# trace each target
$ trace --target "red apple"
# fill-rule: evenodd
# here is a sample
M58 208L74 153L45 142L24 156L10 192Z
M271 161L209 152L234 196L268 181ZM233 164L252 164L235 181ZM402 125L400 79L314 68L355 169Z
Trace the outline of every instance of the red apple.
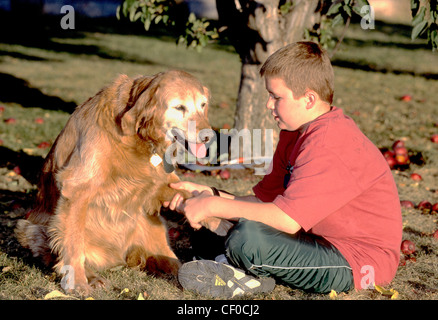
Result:
M210 173L211 176L218 176L220 172L220 170L216 169L218 170L211 170Z
M384 152L383 151L383 156L386 158L393 158L395 154L393 151L388 150Z
M12 170L14 172L18 175L21 175L21 170L19 166L15 166Z
M403 254L402 256L401 254L399 262L399 266L405 266L406 264L406 260Z
M16 119L14 118L8 118L4 120L5 123L10 124L14 124L16 123Z
M179 238L180 234L179 230L176 228L170 228L168 232L169 236L169 238L173 240L177 240Z
M422 179L421 175L420 175L416 173L412 173L410 176L411 179L415 181L422 181Z
M397 162L395 158L393 157L389 157L387 158L386 159L386 160L388 164L391 169L394 168L395 165L397 165Z
M5 107L4 106L0 106L0 113L1 113L5 111Z
M438 203L437 203L433 204L433 205L431 209L432 211L438 213Z
M433 134L431 137L431 141L435 143L438 143L438 134Z
M42 142L36 147L40 149L45 149L50 147L52 145L48 142Z
M225 169L223 170L221 170L219 174L222 179L226 180L230 178L230 176L231 176L229 171Z
M408 94L404 95L400 98L401 101L408 102L412 100L412 96Z
M400 202L401 206L401 207L408 208L415 208L415 206L413 202L408 200L403 200Z
M409 157L407 155L401 154L397 154L395 157L395 159L396 163L400 165L404 165L409 164Z
M433 238L434 238L438 240L438 230L437 230L432 234Z
M412 241L408 240L404 240L401 244L401 251L402 253L407 255L412 254L416 251L415 245Z
M406 147L402 146L397 146L399 147L394 148L394 151L395 155L408 155L408 151Z
M392 147L393 149L394 150L400 147L405 147L405 142L402 140L397 140L393 143Z
M424 200L425 201L421 201L418 205L417 208L423 210L429 210L429 212L432 208L432 204L428 201Z
M43 124L44 123L44 119L40 117L36 117L38 118L35 118L34 122L38 124Z

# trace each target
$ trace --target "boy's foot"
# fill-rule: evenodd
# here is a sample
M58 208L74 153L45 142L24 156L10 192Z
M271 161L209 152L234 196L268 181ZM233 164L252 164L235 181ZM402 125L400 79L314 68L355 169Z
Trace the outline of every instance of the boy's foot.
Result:
M235 268L230 265L209 260L198 260L183 264L179 270L178 279L183 288L187 290L192 290L202 295L208 295L212 297L222 297L231 298L239 295L257 293L266 293L272 291L275 286L275 280L272 278L256 278L245 274L242 270Z

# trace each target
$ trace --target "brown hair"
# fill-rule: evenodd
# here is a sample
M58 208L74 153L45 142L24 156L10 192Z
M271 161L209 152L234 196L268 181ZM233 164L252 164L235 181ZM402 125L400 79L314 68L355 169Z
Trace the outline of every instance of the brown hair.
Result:
M263 65L260 71L261 76L276 77L282 78L287 87L291 89L295 98L302 97L308 89L315 91L319 96L321 100L332 104L334 91L334 75L333 68L327 53L319 44L308 41L303 41L290 44L278 50L269 57Z

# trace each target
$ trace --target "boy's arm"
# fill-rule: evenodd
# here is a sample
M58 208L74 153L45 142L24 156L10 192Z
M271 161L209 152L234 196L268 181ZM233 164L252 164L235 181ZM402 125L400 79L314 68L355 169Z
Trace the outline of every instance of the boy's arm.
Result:
M215 217L230 220L236 220L242 218L263 223L276 229L290 234L294 234L300 230L301 226L273 203L266 203L256 200L256 202L250 201L244 201L237 199L230 199L211 196L207 190L195 198L187 199L184 204L184 212L192 227L198 230L201 226L200 222L209 217ZM244 198L253 200L258 198L249 196Z

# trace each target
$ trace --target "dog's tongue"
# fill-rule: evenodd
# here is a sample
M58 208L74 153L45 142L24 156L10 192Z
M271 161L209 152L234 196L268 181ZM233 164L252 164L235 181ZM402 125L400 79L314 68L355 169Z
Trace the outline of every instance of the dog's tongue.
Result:
M197 144L188 142L189 146L190 152L198 158L202 158L206 157L206 153L207 153L206 149L205 144L201 143Z

